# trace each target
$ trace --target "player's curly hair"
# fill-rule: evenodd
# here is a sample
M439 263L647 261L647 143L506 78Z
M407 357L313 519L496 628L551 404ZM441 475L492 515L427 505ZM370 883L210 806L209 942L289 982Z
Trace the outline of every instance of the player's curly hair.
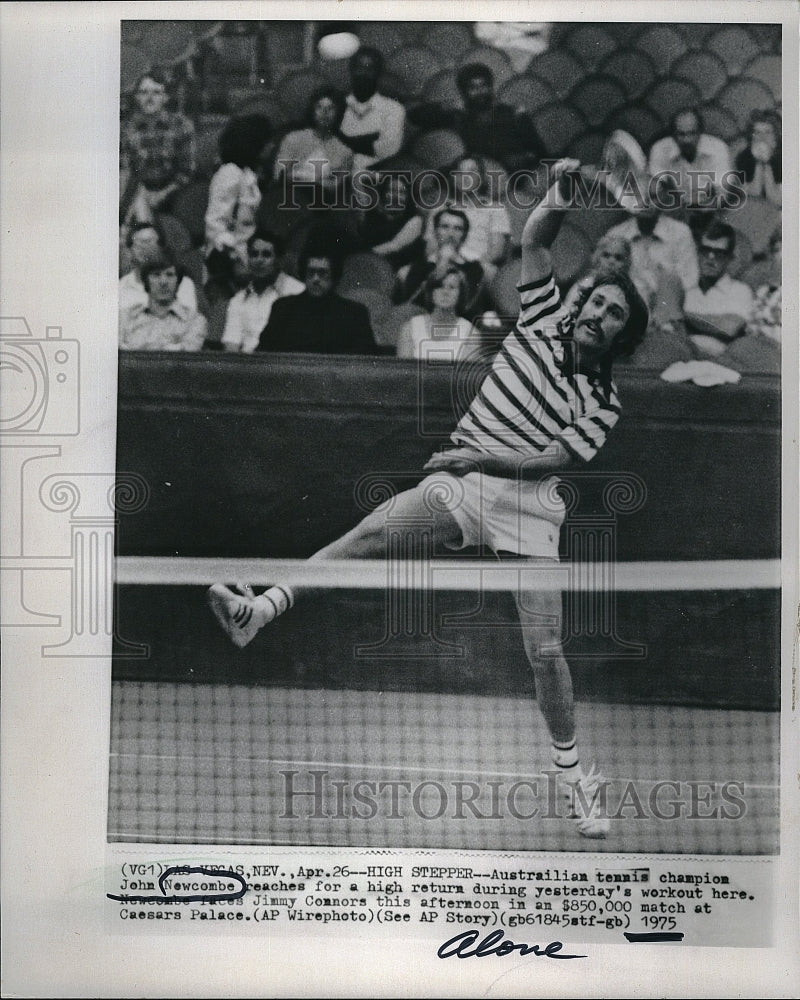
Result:
M630 356L642 342L646 334L649 321L649 311L647 306L630 277L624 273L613 275L598 275L586 288L581 290L576 300L574 311L576 318L596 288L609 285L620 287L629 308L629 316L621 331L617 334L601 363L610 370L611 365L617 357Z

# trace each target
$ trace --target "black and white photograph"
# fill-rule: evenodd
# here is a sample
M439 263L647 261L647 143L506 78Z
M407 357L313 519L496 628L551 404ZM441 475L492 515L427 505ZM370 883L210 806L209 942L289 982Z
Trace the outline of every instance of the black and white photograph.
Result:
M75 69L103 98L68 108L59 173L78 163L82 195L61 206L57 182L25 144L27 114L13 106L5 159L54 205L65 311L36 305L36 282L2 274L3 628L14 685L3 711L6 746L33 768L30 694L81 707L41 715L85 732L69 821L91 813L91 865L63 890L119 965L51 973L52 995L155 995L157 976L143 955L174 966L160 983L165 995L312 996L730 995L735 983L790 997L797 985L796 724L791 626L797 597L797 176L797 11L794 3L675 5L667 17L652 4L498 4L499 21L453 19L487 12L477 5L324 3L76 5ZM12 4L8 33L42 39L41 63L68 26L45 5ZM75 734L51 743L32 783L67 794L62 772ZM44 988L14 936L8 997ZM34 198L2 184L10 235ZM35 906L17 872L6 895L12 906ZM14 827L11 843L34 875L33 848ZM42 838L42 792L22 809ZM44 114L42 148L56 146L56 115ZM38 663L27 693L18 680L25 655ZM757 978L752 950L775 959L769 976ZM3 783L18 795L25 767ZM14 274L32 258L15 247ZM37 241L50 231L39 206ZM24 62L14 53L4 83Z

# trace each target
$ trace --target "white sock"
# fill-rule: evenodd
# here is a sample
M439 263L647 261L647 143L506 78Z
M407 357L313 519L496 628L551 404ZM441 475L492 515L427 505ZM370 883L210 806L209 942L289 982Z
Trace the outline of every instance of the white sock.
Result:
M254 599L254 604L258 609L260 614L264 617L263 624L267 624L292 607L294 602L294 597L290 588L282 586L274 586Z
M552 741L551 748L551 753L554 764L567 780L576 780L582 775L575 740L565 743Z

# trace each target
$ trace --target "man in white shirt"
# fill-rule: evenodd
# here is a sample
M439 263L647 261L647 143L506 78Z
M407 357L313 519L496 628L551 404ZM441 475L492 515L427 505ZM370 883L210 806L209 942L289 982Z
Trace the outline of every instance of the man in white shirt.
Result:
M250 354L255 351L261 334L269 320L273 305L280 297L301 294L305 289L305 284L281 271L283 244L277 235L265 229L257 229L247 242L247 247L250 281L247 287L234 295L228 304L222 342L226 351Z
M119 279L119 310L126 310L135 305L147 305L149 297L142 280L142 268L159 257L163 249L163 239L157 228L151 223L144 222L133 225L127 235L126 244L129 250L133 268ZM193 313L199 311L195 285L191 278L184 276L179 283L176 300Z
M340 127L341 139L355 152L353 170L362 170L398 152L403 142L406 113L402 104L377 92L378 80L383 69L383 57L378 50L365 47L355 53L350 61L351 93L346 97L347 107Z
M650 151L649 170L651 176L662 176L681 196L680 206L691 209L719 207L718 202L726 193L732 166L730 151L723 140L704 133L702 119L697 109L690 108L679 111L672 119L670 135L654 143Z
M690 340L701 357L720 356L733 340L741 336L752 310L753 293L747 284L731 278L727 273L735 248L735 232L731 226L718 220L713 220L700 238L698 246L699 264L699 284L687 292L684 304L684 316Z
M611 228L606 235L625 239L631 247L631 276L635 283L640 275L656 287L659 283L663 274L670 274L679 278L684 291L697 286L699 275L696 247L689 226L660 212L656 205L650 204L623 222Z

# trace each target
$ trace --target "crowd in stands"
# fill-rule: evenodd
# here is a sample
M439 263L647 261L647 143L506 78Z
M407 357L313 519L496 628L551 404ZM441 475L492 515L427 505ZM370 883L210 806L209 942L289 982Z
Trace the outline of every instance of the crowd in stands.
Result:
M205 348L250 354L266 351L383 354L422 359L432 351L459 361L495 342L497 329L514 322L497 290L518 267L509 177L523 174L528 194L545 189L548 153L529 112L498 99L492 69L478 62L462 66L456 78L462 109L428 101L402 103L379 90L385 62L379 50L362 46L349 62L349 93L328 85L313 91L296 125L279 129L261 112L232 117L219 135L217 165L209 182L202 223L203 237L194 247L169 245L177 223L171 211L196 172L196 128L185 116L169 109L170 95L165 77L155 70L144 73L133 90L133 109L121 126L119 344L125 350L197 351ZM781 121L777 110L754 108L740 148L735 149L705 126L700 107L680 107L643 157L642 198L608 215L610 225L592 235L594 245L585 271L555 275L573 306L598 274L627 272L651 311L647 338L629 363L645 368L665 367L675 360L711 359L740 371L780 371ZM418 184L404 157L427 138L437 143L437 172ZM747 202L759 208L737 226L737 209ZM769 218L768 233L747 229Z

